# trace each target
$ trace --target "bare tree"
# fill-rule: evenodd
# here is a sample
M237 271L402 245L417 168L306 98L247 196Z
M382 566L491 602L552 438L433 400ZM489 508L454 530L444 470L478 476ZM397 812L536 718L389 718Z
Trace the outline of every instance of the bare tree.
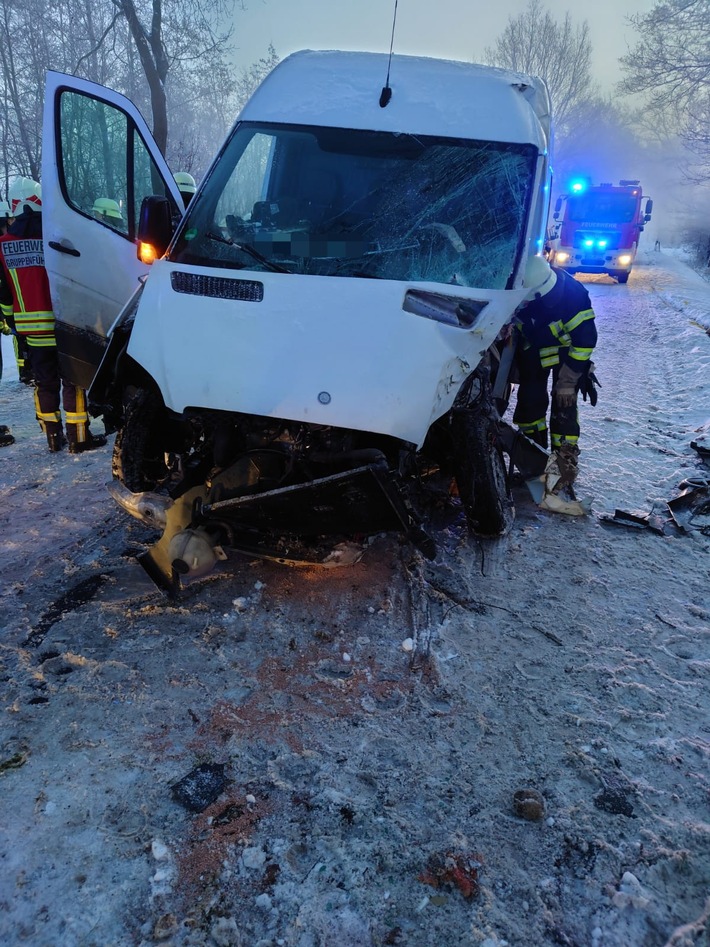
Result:
M621 87L625 92L646 94L648 109L655 121L672 122L691 156L684 168L687 179L694 183L710 181L710 38L710 0L664 0L655 5L649 13L636 15L630 18L640 38L638 43L621 61L624 77Z
M568 120L569 133L557 135L554 167L559 187L564 190L570 179L582 175L587 176L595 183L638 177L643 146L633 127L630 114L614 104L609 97L596 96L576 105Z
M648 93L651 107L685 107L694 100L699 91L704 89L706 95L710 85L710 5L709 0L664 0L657 3L649 13L632 16L630 20L640 37L639 43L620 61L626 76L622 85L626 91L634 93Z
M136 103L152 127L157 142L173 167L201 173L219 141L230 127L251 82L255 82L279 59L273 50L241 76L229 64L232 15L244 0L54 0L50 6L42 0L0 0L0 193L6 192L8 179L22 173L38 179L41 163L42 109L46 69L73 74L121 91Z
M252 93L269 72L278 64L279 58L274 47L270 43L266 56L261 58L247 69L242 69L236 87L237 100L240 108L244 105Z
M35 36L28 26L22 9L15 0L0 0L0 64L4 96L2 137L5 145L4 159L6 184L11 173L26 174L38 179L41 132L41 109L37 108L37 88L32 85L32 76L35 72L38 43Z
M169 86L169 111L172 127L177 130L171 136L168 159L172 168L189 171L199 177L204 172L207 159L211 159L217 142L224 138L237 117L239 111L256 87L278 62L279 58L273 46L269 46L267 55L236 75L224 65L218 68L209 57L202 60L202 65L196 64L186 76L182 71L174 76Z
M124 18L135 46L148 85L153 123L153 137L163 153L167 152L168 132L168 102L166 86L169 71L179 62L188 67L205 59L218 63L228 47L231 29L218 33L213 26L217 23L224 23L234 9L234 0L165 0L148 0L140 10L134 0L110 0L117 13Z
M516 17L510 17L506 26L493 47L485 49L484 56L487 63L542 77L550 90L556 125L563 130L576 106L590 93L592 85L590 67L592 50L587 21L580 26L574 27L568 12L560 22L537 0L531 0L526 10Z

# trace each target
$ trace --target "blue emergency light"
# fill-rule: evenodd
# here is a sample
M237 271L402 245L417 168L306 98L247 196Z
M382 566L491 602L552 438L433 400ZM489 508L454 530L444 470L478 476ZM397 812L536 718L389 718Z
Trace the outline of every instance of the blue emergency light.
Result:
M597 248L602 250L606 248L609 242L608 238L587 237L583 239L582 244L583 248L592 248L596 246Z
M578 179L571 182L570 188L573 194L578 194L584 191L586 187L586 180Z

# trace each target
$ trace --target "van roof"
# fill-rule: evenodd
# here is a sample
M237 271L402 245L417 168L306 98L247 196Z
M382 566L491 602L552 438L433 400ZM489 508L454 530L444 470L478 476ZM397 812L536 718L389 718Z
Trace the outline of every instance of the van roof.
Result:
M277 65L256 90L240 114L239 120L340 127L471 139L534 144L542 152L549 150L551 129L550 102L546 87L541 79L498 68L456 61L393 54L390 67L388 55L384 53L304 50L292 54ZM384 109L379 103L381 91L386 81L389 66L392 98Z

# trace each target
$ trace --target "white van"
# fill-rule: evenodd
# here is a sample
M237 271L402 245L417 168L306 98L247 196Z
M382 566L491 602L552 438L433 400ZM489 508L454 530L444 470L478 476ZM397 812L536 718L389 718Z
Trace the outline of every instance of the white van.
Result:
M479 65L406 56L391 57L389 94L382 94L389 63L384 54L307 50L288 57L271 72L245 106L183 216L178 188L136 108L121 95L70 76L48 74L45 113L43 175L45 250L65 371L89 389L91 410L118 432L114 451L115 495L125 508L147 521L166 525L160 548L144 564L173 588L180 574L200 575L226 546L284 559L308 557L302 543L400 529L431 556L434 548L422 529L415 491L432 471L453 474L472 530L488 535L503 533L513 517L502 454L506 441L496 410L507 379L496 376L508 323L527 292L521 285L527 257L542 250L549 203L551 128L549 99L542 80ZM99 222L90 212L98 196L119 202L123 219Z

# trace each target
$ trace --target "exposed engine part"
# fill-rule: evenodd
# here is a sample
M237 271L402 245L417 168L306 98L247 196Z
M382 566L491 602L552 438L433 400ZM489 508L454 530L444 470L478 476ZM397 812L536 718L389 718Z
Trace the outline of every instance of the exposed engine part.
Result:
M167 522L167 514L174 501L168 496L147 492L132 493L125 485L117 479L107 484L108 491L119 506L135 518L147 525L161 529L165 529Z
M211 535L205 528L199 528L193 529L189 528L180 531L170 539L168 551L172 566L181 576L196 578L206 575L213 569L219 559L224 559L225 557L219 546L215 544Z

